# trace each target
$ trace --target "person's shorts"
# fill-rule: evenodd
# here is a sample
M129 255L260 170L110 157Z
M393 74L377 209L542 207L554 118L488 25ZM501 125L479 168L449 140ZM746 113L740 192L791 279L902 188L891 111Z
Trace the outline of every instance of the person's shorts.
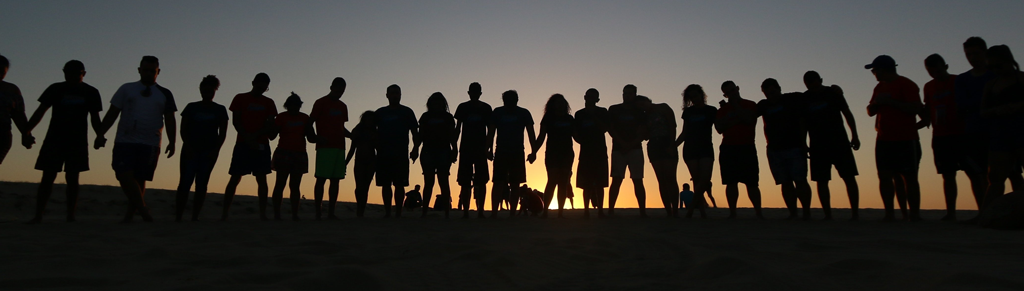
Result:
M917 173L922 155L920 143L917 139L908 141L876 141L875 156L876 166L879 172L887 171L899 173Z
M703 157L705 158L694 159L690 159L684 160L692 181L697 182L705 181L710 182L712 177L714 165L715 157Z
M115 172L132 172L136 179L141 179L152 182L158 161L161 149L157 146L133 143L115 143L112 152L112 167Z
M859 173L853 151L851 147L847 142L843 144L834 144L826 145L812 144L810 151L810 176L812 181L830 181L832 178L832 170L834 166L840 177L853 177L859 175Z
M495 153L493 168L493 180L497 183L505 183L518 184L526 182L525 155L524 151L520 150L519 151L503 152L499 152Z
M806 181L808 168L806 155L802 148L794 148L785 150L767 150L767 156L770 170L774 178L776 185L801 180Z
M453 162L452 158L453 158L451 149L431 149L423 148L419 157L419 162L424 175L435 175L448 176L450 173L450 168Z
M5 158L12 146L13 137L10 131L5 132L7 133L0 133L0 165L5 159Z
M458 184L462 186L483 185L490 181L490 174L485 150L471 150L463 148L459 154L457 178Z
M752 144L748 145L721 145L719 151L719 161L722 183L726 185L738 183L751 184L755 184L759 182L759 162L755 145Z
M559 153L555 153L545 152L545 166L549 181L569 181L572 175L572 165L575 159L575 155L573 152Z
M607 151L589 148L581 145L579 161L577 165L576 178L576 186L584 189L609 187L609 172Z
M975 168L971 166L969 161L966 143L968 142L963 135L948 136L933 137L932 142L932 146L935 166L938 174L954 174L958 171L962 170L970 174L974 174Z
M653 142L649 141L647 144L647 152L648 158L652 163L658 161L679 161L679 153L676 146L675 147L674 142Z
M90 170L89 165L88 144L71 145L57 141L44 141L40 149L38 157L35 165L35 169L43 171L62 172L60 171L71 172L82 172Z
M270 144L261 144L256 148L243 144L236 144L233 149L229 170L229 174L233 176L251 175L266 175L271 173L272 168Z
M376 185L383 187L397 186L402 187L409 185L409 158L407 150L393 153L378 152L376 164Z
M295 151L278 148L274 152L272 162L272 167L275 172L283 172L293 174L303 174L308 173L308 154L304 151Z
M628 151L626 154L621 151L612 150L611 155L611 176L615 178L625 178L625 173L628 166L630 174L630 178L635 179L642 179L644 175L644 166L645 162L642 148L637 148Z
M320 148L316 150L315 177L323 179L344 179L346 175L346 171L347 167L346 162L345 149L339 148Z
M208 178L214 167L219 155L219 147L210 147L192 146L185 144L181 148L179 170L180 178L184 179L198 175L204 175Z

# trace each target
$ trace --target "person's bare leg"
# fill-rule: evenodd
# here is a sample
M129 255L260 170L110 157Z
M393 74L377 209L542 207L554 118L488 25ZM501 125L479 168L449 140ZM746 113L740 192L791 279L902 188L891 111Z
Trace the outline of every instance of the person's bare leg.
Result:
M559 202L558 200L559 205L558 218L564 218L563 214L565 202L569 195L571 190L570 182L568 177L565 177L561 182L557 184L557 191L559 191Z
M851 220L855 221L859 219L859 186L855 176L849 176L847 177L842 177L843 180L846 187L849 198L851 211Z
M608 197L608 206L607 208L609 216L614 216L615 204L616 204L619 193L623 180L623 178L612 177L612 181L609 188Z
M405 186L395 186L395 194L394 199L395 197L396 208L395 217L401 217L402 211L403 205L404 207L405 190Z
M144 221L149 222L153 221L143 199L143 190L145 186L136 178L133 172L129 171L125 171L123 172L117 172L116 175L123 191L129 200L127 213L125 219L121 222L130 222L137 210L142 217Z
M956 221L956 202L958 194L957 184L956 179L956 172L950 173L942 174L943 180L943 185L944 195L946 206L946 215L940 220L947 221Z
M521 188L519 183L511 183L509 191L509 202L510 218L516 216L519 204L520 196L520 192Z
M474 181L473 184L474 198L476 203L478 218L485 218L484 212L487 193L486 188L486 183ZM468 203L467 206L467 211L468 213ZM492 200L494 195L492 194Z
M503 197L508 190L508 184L503 181L495 181L492 185L492 197L491 199L492 209L490 217L493 218L497 218L498 213L503 202L501 197ZM478 206L482 203L478 200ZM479 209L482 214L483 209Z
M314 189L314 198L315 220L322 220L322 212L324 189L327 179L317 177L315 182ZM384 201L386 202L390 202L390 197ZM387 212L390 213L390 211Z
M356 212L356 216L360 218L364 217L365 210L368 198L368 193L370 185L370 182L363 183L357 182L355 193L355 197L357 205Z
M265 174L253 174L257 182L257 191L259 204L260 218L265 221L270 219L266 216L266 211L268 199L268 194L269 190Z
M893 175L894 191L897 203L900 209L903 221L909 219L907 208L907 190L905 182L903 178L898 174L894 173Z
M642 178L632 178L633 185L636 196L638 202L638 206L640 210L640 215L643 219L647 217L646 210L646 191L643 182Z
M885 210L885 214L884 221L894 221L895 219L894 205L895 191L894 179L893 174L887 171L879 171L878 175L879 177L879 190Z
M46 207L52 192L53 185L58 173L55 171L44 171L41 181L38 186L37 190L36 209L34 218L26 223L30 224L36 224L41 222Z
M335 210L337 203L339 192L339 179L329 179L328 198L328 203L327 207L328 211L328 219L338 219L335 213Z
M298 214L301 201L300 202L301 194L301 188L302 174L293 174L290 176L289 187L290 192L289 196L292 218L294 220L299 220Z
M281 207L283 200L283 193L287 183L289 174L283 171L278 171L276 175L275 186L273 192L272 197L274 216L274 220L281 220Z
M195 181L195 195L193 203L192 216L192 221L198 221L200 211L204 203L206 196L208 192L208 186L212 168L210 168L209 171L202 172L197 174Z
M1013 173L1008 175L1008 179L1010 180L1011 188L1014 192L1024 191L1024 177L1020 174Z
M730 214L728 218L732 219L736 217L737 210L736 209L739 195L738 190L738 183L732 183L726 185L726 196Z
M382 186L382 197L385 209L385 218L390 218L392 215L392 202L393 190L390 185ZM402 193L398 193L394 195L403 195ZM402 205L398 205L399 209Z
M227 185L224 195L223 209L221 218L221 222L227 220L232 202L234 196L238 185L240 183L242 176L240 175L232 175Z
M975 201L978 208L981 209L983 203L983 199L986 194L988 183L987 178L985 174L968 174L968 178L970 182L973 196Z
M181 175L180 177L178 186L176 192L176 215L175 222L181 222L183 217L190 192L196 175L191 173L188 173L185 175ZM189 176L187 176L188 174L193 174Z
M422 194L421 206L422 210L421 218L426 218L430 207L429 206L430 198L432 198L435 181L435 173L424 174L424 186Z
M80 172L65 172L66 186L66 204L67 209L66 216L66 222L72 222L76 221L75 216L76 209L79 192L79 176Z
M781 186L781 192L786 206L789 213L788 220L790 220L798 218L797 209L797 205L798 196L796 192L796 188L791 181L785 181Z
M605 218L605 214L603 209L604 203L604 187L593 187L591 191L591 200L592 198L591 204L597 209L598 215L597 213L598 218Z
M832 220L831 209L830 196L829 181L825 181L820 181L816 182L816 186L817 192L822 209L824 213L824 220Z
M913 171L902 175L900 175L904 178L907 192L907 203L909 207L909 221L921 221L920 212L921 196L918 178L916 171Z
M812 195L810 186L806 179L799 179L796 183L796 188L797 198L800 202L803 212L803 219L808 221L811 217L811 207Z
M459 207L463 212L463 218L469 218L469 213L470 203L473 187L465 185L460 185L459 201L458 202Z
M549 178L546 184L544 192L544 208L541 217L547 219L550 206L553 199L554 193L556 186L556 181L553 180L549 174Z
M449 180L447 175L440 175L437 183L440 189L439 189L442 195L441 200L448 206L444 206L445 218L449 218L451 196L451 192Z

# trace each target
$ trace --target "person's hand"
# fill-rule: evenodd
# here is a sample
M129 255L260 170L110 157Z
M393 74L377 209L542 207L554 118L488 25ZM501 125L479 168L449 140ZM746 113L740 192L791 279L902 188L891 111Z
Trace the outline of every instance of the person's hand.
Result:
M536 158L536 153L532 153L528 155L527 160L530 164L533 164L535 162Z
M851 142L851 146L854 151L859 150L860 146L861 148L861 143L858 136L854 135L852 138Z
M720 100L720 103L719 101L720 108L723 107L725 107L727 103L727 101L725 100Z
M452 164L455 164L458 158L458 151L456 148L452 148L451 153L451 160Z
M175 153L175 143L169 143L165 151L166 155L167 153L167 158L171 158Z
M488 149L486 157L487 159L492 161L494 160L494 156L493 151L492 149Z
M413 163L415 163L415 162L419 156L419 154L417 150L415 148L414 150L410 152L410 157Z
M98 150L99 149L105 147L105 146L107 140L102 136L97 136L94 142L94 149Z
M32 133L27 133L22 135L22 144L26 149L30 149L33 147L31 146L35 144L35 138L30 134Z

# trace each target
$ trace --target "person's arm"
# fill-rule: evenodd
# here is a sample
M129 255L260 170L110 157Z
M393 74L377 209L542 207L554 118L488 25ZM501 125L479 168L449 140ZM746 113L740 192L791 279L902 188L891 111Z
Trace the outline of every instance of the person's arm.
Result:
M676 139L675 142L676 147L678 147L682 145L685 141L686 129L685 122L684 125L682 128L682 129Z
M280 133L281 127L277 122L276 117L268 117L266 121L264 126L263 131L268 136L269 140L275 140Z
M353 142L351 143L349 152L346 157L345 162L346 165L350 164L358 148L357 145L358 143L363 142L358 140L353 140Z
M855 150L859 150L861 144L854 115L850 109L841 89L837 86L834 85L833 88L837 91L839 100L842 106L841 112L845 119L851 134L851 147Z
M312 143L316 143L317 139L316 133L311 121L312 120L311 118L306 121L304 128L304 134L307 141L307 142ZM345 136L350 138L351 140L350 134L347 133L347 128Z
M412 160L415 164L415 162L419 156L419 151L420 143L421 143L419 131L417 127L411 127L410 130L414 144L413 150L410 154L411 161Z
M15 88L17 91L15 96L13 96L14 100L14 111L11 116L12 120L16 127L23 136L26 132L28 120L26 116L25 110L24 99L21 94L20 89Z
M176 118L174 112L172 111L164 113L164 120L167 134L168 138L168 144L165 153L167 154L167 158L171 158L175 154L176 144L177 127L176 122Z
M539 149L543 144L546 138L547 132L546 125L542 122L540 127L539 136L538 134L535 142L531 137L531 152L526 159L532 163L536 160L536 154ZM532 125L527 129L532 132Z
M40 105L33 114L31 118L28 120L24 126L24 131L22 131L22 145L27 149L31 149L32 145L35 144L35 139L32 135L31 132L38 124L51 106L50 104L45 102L40 104Z
M97 136L94 145L94 149L98 149L105 146L106 140L104 136L106 132L108 132L121 113L121 108L118 107L112 104L101 122L98 130L96 133Z
M532 144L536 144L537 140L535 132L532 124L527 126L526 125L527 135L528 133L529 142ZM534 151L529 156L533 158L528 158L528 161L532 164L536 159L536 149L534 149Z
M453 164L457 161L458 157L458 151L457 136L456 138L452 138L450 141L451 149L451 157L452 157L451 161ZM458 136L457 123L455 127L451 127L451 129L455 131L453 135Z
M489 160L493 160L494 146L494 142L496 133L496 128L494 124L493 123L488 125L487 136L488 145L487 146L487 157Z
M188 116L183 115L180 124L179 132L181 140L183 143L189 143L190 136L193 127L192 122Z
M218 143L217 145L219 150L221 148L226 140L226 136L228 125L228 119L223 119L218 126Z

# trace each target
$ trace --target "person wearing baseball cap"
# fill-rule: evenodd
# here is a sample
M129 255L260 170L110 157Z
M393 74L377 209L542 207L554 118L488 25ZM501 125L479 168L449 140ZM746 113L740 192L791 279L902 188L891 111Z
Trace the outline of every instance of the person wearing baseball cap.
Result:
M919 87L911 80L897 74L895 59L887 55L880 55L869 64L865 65L865 69L871 70L878 82L867 107L868 116L877 117L875 122L877 134L875 153L877 170L880 181L879 187L885 209L885 221L895 221L893 199L909 203L910 213L903 212L903 218L914 221L919 220L920 194L918 179L918 172L921 155L921 149L918 133L918 116L923 114L923 107L919 93ZM902 185L906 189L896 189L898 179L904 181ZM898 193L906 193L904 197L894 197Z

